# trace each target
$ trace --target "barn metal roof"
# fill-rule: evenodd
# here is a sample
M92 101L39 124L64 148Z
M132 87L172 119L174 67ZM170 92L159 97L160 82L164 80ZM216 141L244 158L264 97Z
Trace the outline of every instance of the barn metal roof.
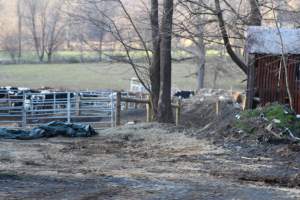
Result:
M300 54L300 29L296 29L282 28L279 29L275 28L259 26L250 26L247 31L246 40L246 52L252 54L263 54L282 55L282 46L284 50L284 54ZM281 34L283 41L283 45L281 44L280 35Z

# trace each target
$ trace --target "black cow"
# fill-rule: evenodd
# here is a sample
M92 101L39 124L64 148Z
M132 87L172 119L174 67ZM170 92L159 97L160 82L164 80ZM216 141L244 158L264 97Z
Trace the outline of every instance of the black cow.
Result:
M0 88L0 97L1 99L9 97L8 96L8 90L5 88Z
M186 99L190 98L195 95L195 92L193 91L177 91L174 95L174 96L179 98L182 99Z
M88 97L86 98L90 97L92 98L95 97L99 97L99 95L94 93L85 92L81 92L80 94L79 92L79 96L84 97Z
M44 103L46 108L54 108L52 107L66 108L66 107L68 100L68 93L45 93L44 96ZM72 101L76 95L75 93L70 93L70 100Z
M8 87L0 87L0 99L2 99L1 104L1 106L15 107L22 106L23 97L19 94L18 93L18 88L14 87L6 86Z
M16 108L20 109L22 108L24 104L23 99L24 101L24 95L23 91L19 91L14 89L13 90L9 90L8 94L11 104L12 107L16 107Z
M46 93L44 94L45 96L45 100L55 100L53 99L60 101L67 101L68 97L68 93ZM75 93L70 93L70 99L71 99L75 97Z

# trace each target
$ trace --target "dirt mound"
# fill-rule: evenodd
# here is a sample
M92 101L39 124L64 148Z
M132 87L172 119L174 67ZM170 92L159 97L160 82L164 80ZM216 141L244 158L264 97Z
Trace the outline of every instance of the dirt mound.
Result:
M242 108L240 104L236 103L230 91L220 90L215 90L203 89L196 95L192 98L188 100L183 101L182 117L181 124L190 127L201 128L201 131L217 132L225 129L232 124L235 119L235 116L241 112Z
M300 141L300 120L290 109L285 106L277 104L271 104L264 107L253 110L242 111L242 106L235 101L231 92L220 90L206 90L208 89L199 92L199 93L191 99L183 101L183 105L181 125L188 127L197 129L197 137L206 137L208 136L217 141L231 140L250 145L255 143L272 144L292 144Z

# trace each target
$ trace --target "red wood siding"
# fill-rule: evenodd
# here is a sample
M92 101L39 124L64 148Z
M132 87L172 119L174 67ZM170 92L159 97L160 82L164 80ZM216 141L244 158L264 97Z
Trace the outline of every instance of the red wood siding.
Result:
M261 55L256 55L255 72L255 88L256 94L255 96L260 98L260 104L264 105L271 102L278 102L284 104L288 104L288 96L286 88L284 68L282 64L281 71L280 68L281 56ZM293 99L294 103L294 108L297 113L300 113L300 81L296 81L296 68L300 63L300 55L289 55L287 60L288 68L288 76L289 84Z

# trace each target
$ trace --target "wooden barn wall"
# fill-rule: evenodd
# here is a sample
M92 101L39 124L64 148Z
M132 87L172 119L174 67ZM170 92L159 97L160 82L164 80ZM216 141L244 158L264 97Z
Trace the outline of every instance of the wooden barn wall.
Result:
M260 98L260 104L264 105L271 102L278 102L283 104L287 104L289 103L287 91L285 81L285 74L283 64L280 68L281 56L260 55L256 55L255 71L256 75L255 80L255 88L256 96ZM300 81L296 81L296 66L298 66L300 62L300 55L289 55L287 60L288 68L288 75L289 85L292 95L294 103L293 107L297 113L300 113Z

